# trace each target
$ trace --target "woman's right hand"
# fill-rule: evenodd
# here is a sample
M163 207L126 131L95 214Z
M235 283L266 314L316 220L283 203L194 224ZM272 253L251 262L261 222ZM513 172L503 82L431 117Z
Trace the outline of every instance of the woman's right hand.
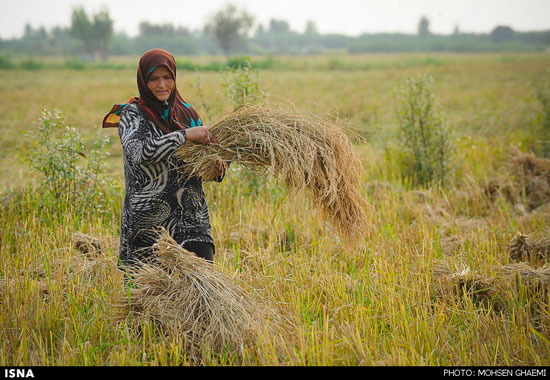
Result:
M189 128L185 130L186 134L187 141L195 143L205 144L214 143L218 143L216 137L211 133L207 127L203 126L198 126L196 127Z

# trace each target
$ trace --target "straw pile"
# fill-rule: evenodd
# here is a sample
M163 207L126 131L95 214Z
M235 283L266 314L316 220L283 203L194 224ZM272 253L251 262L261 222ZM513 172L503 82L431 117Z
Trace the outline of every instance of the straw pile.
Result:
M517 233L511 240L510 245L510 258L514 261L529 261L538 259L546 261L550 256L550 235L545 235L541 237L537 237L533 235L525 235L521 233Z
M318 207L322 217L335 226L347 243L357 243L364 239L368 223L366 214L367 204L360 194L360 181L362 173L362 163L351 142L342 129L333 123L295 112L288 112L259 105L247 105L235 111L223 115L211 125L210 129L220 144L201 145L197 144L188 144L176 151L176 155L184 162L182 169L188 173L199 176L206 180L215 179L214 167L216 162L221 162L227 167L232 163L237 163L252 171L269 171L271 175L283 180L292 189L300 191L308 190L313 204Z
M453 299L458 302L465 296L471 297L476 302L483 303L487 303L494 299L494 279L484 277L472 272L468 266L460 270L454 271L447 265L441 264L435 264L433 270L433 281L434 289L438 297L445 299Z
M75 232L72 236L72 245L74 250L89 257L101 257L108 256L108 250L119 251L119 237L94 236L80 232Z
M164 230L153 248L156 254L154 263L142 263L137 271L132 273L133 286L129 290L129 296L121 299L122 312L117 318L122 319L131 314L135 321L152 321L167 333L180 339L187 351L186 357L195 364L204 363L204 359L213 355L225 355L238 358L244 350L253 350L261 340L270 339L274 342L278 341L278 333L283 334L287 338L291 337L290 324L271 308L259 302L251 295L237 285L213 264L184 249Z
M530 292L531 298L527 301L546 302L546 295L550 288L550 265L545 265L540 268L535 268L527 263L514 263L495 268L493 274L474 273L467 265L461 270L454 270L446 263L436 263L433 268L432 275L432 286L437 296L442 299L448 299L461 300L466 296L476 303L491 305L496 310L501 309L507 297L503 297L504 294L516 295L512 297L517 298L517 294L523 289Z
M550 201L550 160L544 158L538 157L532 153L523 153L514 147L511 150L511 171L516 178L518 186L524 194L527 209L532 210Z
M529 152L525 153L521 152L517 147L511 145L510 152L509 161L503 174L494 178L489 179L485 184L482 184L483 190L488 199L493 201L500 197L513 204L524 204L526 211L534 210L550 201L550 160L544 158L538 157L534 154Z

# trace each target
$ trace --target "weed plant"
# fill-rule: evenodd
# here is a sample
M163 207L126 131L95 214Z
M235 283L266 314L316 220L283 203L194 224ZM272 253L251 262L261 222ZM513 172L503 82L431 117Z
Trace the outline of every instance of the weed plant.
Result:
M537 97L539 101L541 108L540 116L541 128L541 140L542 146L541 153L546 157L550 157L550 79L547 78L542 80L542 82L538 84L536 89Z
M420 75L416 77L406 78L405 87L402 91L401 99L398 105L398 116L400 128L400 133L404 157L403 161L405 177L411 178L413 182L423 186L435 183L445 185L448 176L454 147L451 140L452 134L446 122L436 104L432 88L433 78L428 75Z
M239 108L251 101L257 102L264 96L260 88L259 81L259 72L257 69L253 69L251 57L247 57L241 62L230 62L230 66L228 66L228 70L224 72L224 84L226 97L233 105L234 109Z
M89 152L85 152L85 147L81 136L74 127L67 126L60 111L55 109L54 113L44 109L41 116L37 122L35 129L28 132L31 142L30 147L25 153L25 159L31 169L39 174L37 191L40 195L40 206L48 209L62 221L67 213L72 213L83 217L95 214L108 212L107 201L117 189L114 183L105 173L105 159L108 153L109 140L104 137L100 138L93 143Z

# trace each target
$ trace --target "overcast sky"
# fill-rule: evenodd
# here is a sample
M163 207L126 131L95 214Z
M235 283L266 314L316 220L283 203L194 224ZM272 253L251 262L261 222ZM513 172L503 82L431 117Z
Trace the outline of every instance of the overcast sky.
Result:
M393 32L415 33L419 19L424 15L430 20L430 28L433 33L449 34L457 25L462 32L489 33L496 25L507 25L518 31L550 29L550 0L329 0L233 0L232 2L255 16L257 22L267 25L271 18L286 20L294 31L303 31L308 20L314 21L320 33L339 33L357 36L362 33ZM228 0L119 0L113 1L96 0L0 0L0 38L21 37L25 24L29 23L35 28L43 25L47 30L56 25L69 26L72 8L81 4L90 13L95 13L105 6L115 21L115 30L135 35L142 20L157 23L167 22L192 29L202 28L209 15L227 5Z

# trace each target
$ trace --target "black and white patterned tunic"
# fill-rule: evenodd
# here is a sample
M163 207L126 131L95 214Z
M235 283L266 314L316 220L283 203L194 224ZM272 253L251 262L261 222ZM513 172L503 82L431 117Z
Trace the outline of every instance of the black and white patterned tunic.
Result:
M190 242L204 242L214 244L208 209L200 178L187 176L176 168L178 161L171 153L186 143L185 130L180 130L164 135L142 112L135 104L129 104L122 109L118 130L123 150L126 191L121 216L120 257L121 264L130 265L151 255L153 245L159 236L155 231L157 227L164 227L180 245Z

